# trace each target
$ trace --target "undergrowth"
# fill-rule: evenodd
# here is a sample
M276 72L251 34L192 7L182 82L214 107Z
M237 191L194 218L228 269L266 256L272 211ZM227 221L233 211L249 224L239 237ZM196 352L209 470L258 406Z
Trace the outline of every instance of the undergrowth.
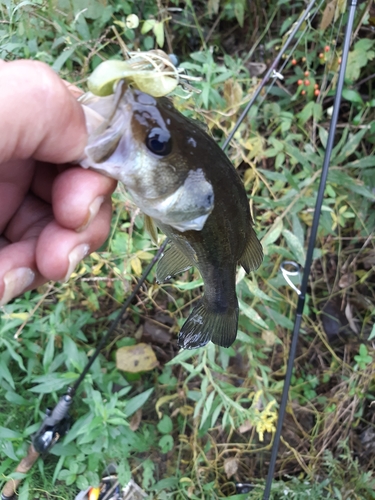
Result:
M326 143L347 14L344 1L338 1L331 17L333 2L322 3L296 37L296 47L287 54L281 78L275 81L252 108L231 143L229 155L245 182L258 236L262 241L265 257L261 268L249 276L238 270L237 285L241 313L237 341L228 350L211 345L196 351L177 352L176 336L193 303L203 291L199 273L193 269L168 284L156 285L153 272L113 337L91 369L72 407L72 429L24 479L19 498L74 498L78 490L97 485L106 466L115 463L122 485L132 477L154 499L262 498L293 324L297 297L279 272L282 261L291 260L303 266ZM324 200L302 328L271 498L375 499L374 458L374 386L375 244L374 240L375 126L373 7L370 0L358 8L334 150ZM159 46L177 54L188 73L203 79L195 85L202 93L174 96L179 111L204 122L219 144L225 139L304 6L304 2L189 1L181 2L71 0L13 2L4 0L0 4L0 54L6 61L24 57L45 61L67 79L85 88L86 77L105 58L121 58L123 41L129 49L147 50ZM19 298L1 309L0 326L0 432L1 476L5 481L26 451L32 434L38 429L46 407L53 405L77 376L155 249L141 216L120 186L114 197L114 212L111 236L103 248L86 259L66 284L49 284ZM159 366L135 375L116 369L116 350L142 342L151 345ZM128 28L127 15L136 14L142 21L137 29Z

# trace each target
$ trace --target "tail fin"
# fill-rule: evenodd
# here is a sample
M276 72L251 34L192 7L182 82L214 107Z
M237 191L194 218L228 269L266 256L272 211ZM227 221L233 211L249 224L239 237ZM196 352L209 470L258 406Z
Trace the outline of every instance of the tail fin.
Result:
M202 301L195 307L181 329L178 340L179 348L192 349L205 346L211 340L216 344L224 347L228 347L232 345L236 338L238 322L238 308L230 308L224 313L218 313L210 310L206 303Z

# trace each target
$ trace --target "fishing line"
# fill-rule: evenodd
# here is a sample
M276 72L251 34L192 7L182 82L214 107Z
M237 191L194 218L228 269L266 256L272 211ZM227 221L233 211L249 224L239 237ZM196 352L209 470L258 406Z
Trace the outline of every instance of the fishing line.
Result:
M300 292L298 299L294 326L288 360L287 368L279 411L278 421L271 452L271 457L264 491L263 500L269 500L281 435L282 427L285 415L288 400L288 396L291 380L304 307L316 238L319 225L320 216L333 146L338 119L346 69L356 8L360 0L350 0L349 14L344 39L341 65L339 73L337 86L324 159L311 230Z
M309 16L310 11L314 4L318 0L312 0L311 9L309 5L301 16L301 17L285 43L277 57L274 61L269 70L259 85L245 109L235 124L230 134L223 144L222 149L225 151L234 135L247 115L252 105L253 105L269 79L272 78L272 81L265 91L259 102L259 107L263 104L276 82L277 78L282 77L282 73L290 60L295 50L298 46L309 28L309 26L305 27L291 49L290 53L276 73L276 68L279 61L281 60L293 38L302 24ZM311 18L310 24L318 13L325 0L321 0L321 1Z
M234 126L231 132L223 144L222 149L225 150L229 144L240 125L247 115L250 109L260 94L261 91L276 70L279 63L294 37L314 6L317 0L311 0L309 4L306 8L303 14L301 14L300 18L295 25L293 29L290 33L284 45L275 59L269 68L266 74L263 78L247 105Z

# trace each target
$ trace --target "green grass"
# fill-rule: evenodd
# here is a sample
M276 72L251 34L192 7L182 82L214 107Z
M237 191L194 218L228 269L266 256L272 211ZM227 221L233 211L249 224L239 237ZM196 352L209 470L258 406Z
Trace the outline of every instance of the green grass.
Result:
M280 262L293 259L303 266L324 152L342 39L341 16L324 31L319 28L323 9L302 34L296 47L283 72L284 80L273 86L262 105L255 104L236 135L229 154L244 180L266 257L260 269L248 277L238 273L238 293L241 309L238 339L229 350L210 345L197 351L178 353L175 336L202 288L197 271L189 271L168 285L156 286L153 272L134 305L86 379L72 407L73 428L44 461L40 460L23 483L20 498L73 498L78 490L97 483L107 464L117 463L120 481L125 484L131 476L153 499L260 499L270 457L271 441L286 365L297 298L281 277ZM338 131L326 191L309 290L271 499L292 498L375 499L373 398L375 282L374 278L375 122L372 80L364 80L374 72L374 43L362 5L359 9L356 38L352 46ZM284 2L219 2L186 2L184 11L167 11L154 1L138 2L58 2L1 3L0 56L9 60L26 56L50 63L62 76L85 87L85 79L101 60L122 55L113 24L130 49L152 49L159 32L126 29L126 15L136 13L141 20L156 19L164 29L165 49L175 51L190 74L203 77L196 85L203 92L186 99L175 97L176 107L189 116L202 119L219 143L225 139L258 82L249 73L246 59L270 63L304 3L291 6ZM88 257L66 285L51 284L19 298L0 310L0 405L1 478L8 477L27 449L31 435L37 430L46 406L52 406L80 372L140 272L156 250L140 216L120 187L114 197L113 231L104 249ZM132 378L116 369L115 354L119 347L136 344L141 340L153 346L160 367ZM352 315L358 333L347 326L343 337L329 331L321 310L329 299L333 316ZM235 482L252 483L251 495L236 495ZM320 87L320 97L314 96L315 83ZM164 333L164 341L157 337L157 327ZM297 82L309 78L309 86ZM272 18L271 28L266 30L267 21Z

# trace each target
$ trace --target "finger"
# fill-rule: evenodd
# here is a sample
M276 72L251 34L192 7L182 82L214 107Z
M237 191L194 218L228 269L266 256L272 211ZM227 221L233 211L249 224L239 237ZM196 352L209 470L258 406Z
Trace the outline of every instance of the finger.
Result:
M13 159L22 159L33 157L42 161L57 163L66 163L74 161L81 157L86 143L86 130L84 116L81 106L70 92L67 87L52 69L44 63L23 60L7 62L0 65L0 104L2 116L8 118L0 121L0 135L3 146L0 152L0 163ZM7 117L18 117L11 120Z
M14 243L19 241L38 237L46 225L53 220L52 206L30 193L24 198L19 208L10 221L5 230L3 235L11 242ZM2 262L0 259L0 269L2 266Z
M71 94L77 99L84 93L83 90L82 90L73 84L65 80L63 80L64 86L65 84Z
M2 238L0 248L0 306L2 306L10 301L10 300L26 291L39 286L47 281L46 278L41 275L37 269L35 259L35 254L37 242L37 237L13 243L9 243L5 238Z
M53 219L52 209L50 205L30 194L25 197L25 198L11 220L0 240L0 305L3 305L16 296L27 290L39 286L47 280L38 271L35 259L37 240L44 227Z
M84 230L79 232L61 227L57 222L53 221L44 228L38 240L36 251L36 259L37 267L42 274L48 279L55 280L67 280L79 262L90 252L100 247L104 242L109 234L112 209L110 199L106 199L101 206L99 211L93 222Z
M47 222L52 218L51 208L46 203L42 211L43 203L29 195L29 203L40 203L39 210L32 211L34 219L27 224L19 225L17 221L6 230L11 238L24 238L19 241L10 243L10 238L1 237L0 242L0 307L25 291L36 287L50 280L67 280L79 261L85 257L88 253L100 247L106 239L109 234L112 208L110 200L106 200L102 205L97 216L91 225L84 231L80 233L60 227L55 221ZM23 221L22 209L17 214ZM35 212L39 212L40 218L35 217ZM22 208L27 211L28 202Z
M116 182L96 172L73 167L61 173L55 180L52 193L53 209L56 220L60 225L70 229L83 230L94 220L103 202L109 199L116 186Z
M0 166L0 201L1 205L0 216L0 235L13 215L18 209L22 202L26 193L27 193L34 171L34 162L31 158L27 160L11 161L6 162Z

